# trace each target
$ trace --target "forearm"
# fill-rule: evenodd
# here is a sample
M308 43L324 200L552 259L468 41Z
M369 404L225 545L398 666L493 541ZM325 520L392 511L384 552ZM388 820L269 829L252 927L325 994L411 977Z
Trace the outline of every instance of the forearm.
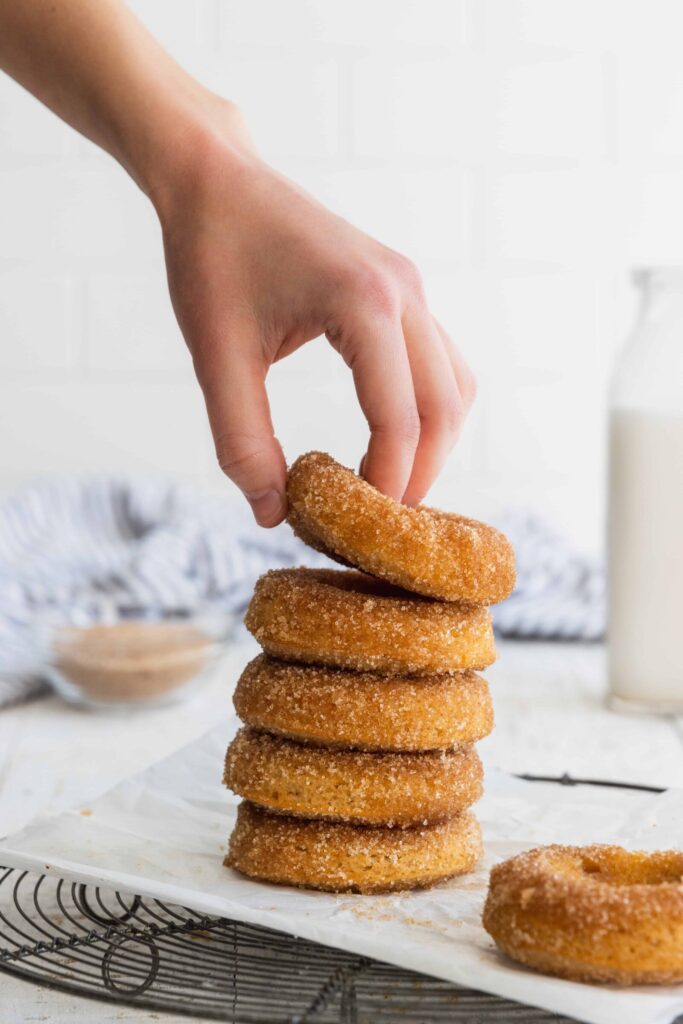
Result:
M115 0L0 0L0 67L85 136L112 154L148 194L152 194L179 161L189 159L204 136L210 136L216 122L216 105L222 105L223 121L230 119L230 105L209 93L170 57L124 4Z

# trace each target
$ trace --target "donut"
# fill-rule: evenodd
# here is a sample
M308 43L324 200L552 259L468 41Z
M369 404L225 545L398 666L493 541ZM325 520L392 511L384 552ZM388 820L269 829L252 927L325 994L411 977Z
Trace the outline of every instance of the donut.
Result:
M424 506L408 507L384 495L358 475L322 452L309 452L296 460L289 471L287 488L288 520L294 532L307 544L333 558L413 592L447 601L458 601L481 605L495 604L510 595L515 583L515 568L513 547L501 532L481 522Z
M293 816L402 827L432 823L453 816L478 800L482 792L482 764L473 746L465 745L448 752L392 753L340 750L302 744L246 727L239 731L227 751L223 781L233 792L260 806Z
M652 853L627 851L618 846L596 845L581 847L550 845L523 853L492 868L483 918L484 927L506 955L536 970L580 981L632 984L669 984L683 981L683 852L674 850Z
M489 612L485 608L439 602L406 593L384 582L355 571L299 568L272 570L259 578L244 623L267 653L283 659L365 671L375 670L387 673L433 673L485 668L495 660L494 640Z
M367 750L406 751L449 749L464 743L472 743L489 734L493 726L493 710L488 686L484 679L472 672L418 676L390 676L284 662L262 654L248 664L239 679L233 699L237 714L247 725L301 741L330 746Z
M479 825L471 813L465 812L442 823L410 829L358 826L297 818L270 813L245 801L238 808L236 824L230 839L225 865L253 878L274 883L337 892L377 893L426 887L471 870L480 858L482 847Z

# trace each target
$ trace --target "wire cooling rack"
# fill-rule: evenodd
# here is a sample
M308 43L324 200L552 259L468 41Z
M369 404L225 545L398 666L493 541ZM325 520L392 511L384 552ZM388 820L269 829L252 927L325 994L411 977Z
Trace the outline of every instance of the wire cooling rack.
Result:
M456 1022L514 1024L573 1024L569 1019L268 929L214 916L200 916L181 906L20 870L0 867L0 969L44 985L99 999L238 1024L443 1024ZM521 775L526 780L663 792L657 787L563 776Z
M0 969L41 984L94 998L239 1024L438 1024L442 1022L563 1022L567 1019L271 930L221 918L200 915L180 906L19 870L0 867Z

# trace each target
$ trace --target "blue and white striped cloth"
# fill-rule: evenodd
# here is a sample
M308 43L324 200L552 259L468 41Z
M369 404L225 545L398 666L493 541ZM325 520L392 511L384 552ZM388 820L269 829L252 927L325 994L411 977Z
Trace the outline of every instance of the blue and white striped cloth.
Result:
M216 602L235 618L242 617L257 577L269 567L329 564L325 558L304 546L285 525L271 531L257 529L247 512L222 498L198 494L186 485L155 479L99 477L46 479L30 485L0 502L0 706L40 693L44 685L33 639L34 624L41 615L66 609L86 621L100 611L141 609L149 611L191 610ZM603 573L600 566L587 563L531 516L517 513L500 524L515 545L518 558L518 585L514 595L493 611L497 630L507 636L583 639L599 639L604 629Z

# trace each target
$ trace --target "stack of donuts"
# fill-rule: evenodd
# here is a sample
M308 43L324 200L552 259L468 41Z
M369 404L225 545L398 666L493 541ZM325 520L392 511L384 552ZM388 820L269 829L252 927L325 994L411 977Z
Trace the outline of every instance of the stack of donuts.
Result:
M479 825L469 809L482 794L482 766L473 744L491 732L493 717L488 684L475 672L493 663L495 651L488 605L506 597L514 586L514 555L504 535L481 523L423 507L409 508L390 499L325 454L313 452L301 457L291 468L288 481L289 522L298 536L349 569L277 569L260 577L244 622L265 651L246 667L235 690L235 707L244 724L227 751L224 783L242 798L225 863L252 878L331 891L377 892L422 887L471 869L482 852Z

